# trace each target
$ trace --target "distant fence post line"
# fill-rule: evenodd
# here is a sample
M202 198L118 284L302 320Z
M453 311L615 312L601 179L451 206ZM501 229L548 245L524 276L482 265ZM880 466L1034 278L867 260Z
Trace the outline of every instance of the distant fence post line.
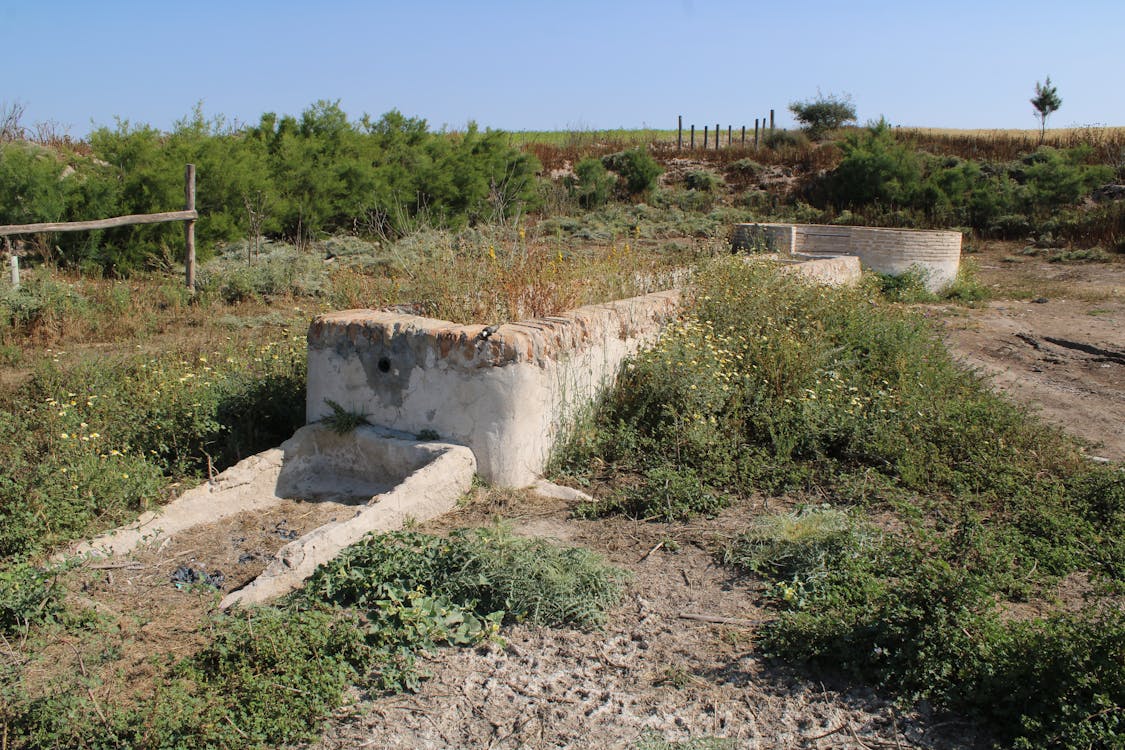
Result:
M753 137L753 148L758 149L766 134L767 117L754 118ZM684 147L684 130L683 115L677 115L677 130L676 147L677 151L682 151ZM703 129L703 150L709 150L711 143L711 129L709 124L704 124ZM722 130L721 123L716 123L714 127L714 148L718 151L722 146L721 140ZM727 143L728 148L734 147L734 124L728 124L726 129ZM695 150L695 136L696 126L692 123L689 128L688 150ZM740 125L740 147L747 147L747 137L748 125ZM768 126L771 133L775 129L775 109L769 109Z
M186 206L185 210L148 214L139 214L84 221L62 222L51 222L15 225L0 225L0 237L27 234L100 230L126 226L162 223L181 221L186 222L186 236L187 242L186 263L188 264L187 281L189 288L194 292L194 276L195 254L194 226L199 214L195 208L195 166L190 164L185 169L185 188ZM5 250L9 252L11 257L13 283L18 284L18 256L11 252L10 244L5 238Z

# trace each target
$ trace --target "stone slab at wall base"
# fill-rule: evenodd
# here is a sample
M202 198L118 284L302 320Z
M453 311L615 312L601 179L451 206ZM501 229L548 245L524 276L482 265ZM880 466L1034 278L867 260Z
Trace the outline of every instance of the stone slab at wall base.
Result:
M838 256L857 256L864 267L886 274L899 275L919 268L924 274L927 288L934 292L944 289L955 280L959 269L962 237L960 232L950 231L917 230L854 226L760 223L736 224L731 237L734 249L762 249L798 259L811 259Z
M623 360L654 339L679 310L680 292L671 290L600 305L582 307L557 316L495 326L467 325L384 311L352 310L323 315L314 320L309 330L307 419L312 423L330 413L329 399L350 411L364 414L370 422L412 434L438 435L443 440L468 446L476 457L480 476L497 486L530 486L541 474L557 439L601 390L613 381Z
M464 446L435 442L421 442L372 426L362 426L342 436L316 423L302 428L281 446L253 456L224 471L213 480L191 490L158 511L146 513L134 523L76 546L70 554L102 556L125 554L142 544L156 543L195 526L215 522L242 512L264 510L286 498L313 500L370 495L370 499L349 518L323 526L285 546L257 579L223 599L220 606L260 602L296 589L316 568L370 532L400 529L407 518L424 521L453 509L461 495L470 488L477 466L471 451Z
M795 261L783 263L780 267L781 273L798 275L810 281L834 287L843 286L852 286L858 283L862 277L862 270L860 260L857 256L836 256L838 257L815 258L802 261ZM753 256L747 259L752 260Z
M351 518L324 525L288 544L278 552L260 575L244 587L229 594L221 600L220 607L224 609L236 604L257 604L296 590L319 566L332 560L345 548L357 543L367 534L401 529L407 520L426 521L453 510L459 498L471 488L476 469L476 461L471 451L463 446L435 443L412 443L415 448L429 455L429 459L389 490L374 497ZM378 433L376 429L360 427L356 432L359 439Z

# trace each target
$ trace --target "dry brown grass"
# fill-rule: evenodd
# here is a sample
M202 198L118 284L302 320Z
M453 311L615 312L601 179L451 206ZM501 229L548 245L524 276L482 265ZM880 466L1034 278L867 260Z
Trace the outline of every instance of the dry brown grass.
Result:
M987 130L983 129L900 128L895 131L898 138L917 148L938 154L954 155L966 158L999 161L1010 161L1035 150L1040 144L1040 132L1036 129ZM1119 164L1125 161L1125 127L1082 127L1048 129L1043 144L1058 148L1091 147L1089 164Z

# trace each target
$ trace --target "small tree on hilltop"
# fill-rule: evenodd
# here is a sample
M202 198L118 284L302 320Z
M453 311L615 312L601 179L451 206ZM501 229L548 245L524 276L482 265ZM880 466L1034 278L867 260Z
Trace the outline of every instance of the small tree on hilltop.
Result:
M1062 101L1058 95L1056 87L1051 84L1049 75L1043 84L1036 82L1035 87L1036 96L1030 101L1036 111L1035 116L1041 121L1041 133L1040 144L1045 141L1045 126L1047 117L1060 108Z
M839 128L845 124L856 120L856 109L849 96L838 97L832 94L826 95L818 94L817 98L807 101L797 101L789 105L790 110L812 139L819 139L828 133Z

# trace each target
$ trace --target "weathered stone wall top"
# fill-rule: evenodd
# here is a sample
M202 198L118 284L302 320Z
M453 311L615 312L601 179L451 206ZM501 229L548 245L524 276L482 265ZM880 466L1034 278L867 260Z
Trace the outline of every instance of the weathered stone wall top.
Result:
M673 317L679 308L680 290L669 290L626 300L581 307L558 315L490 327L478 324L464 325L413 315L372 310L347 310L318 316L311 324L308 335L309 350L335 349L339 355L385 352L386 356L371 364L387 375L405 358L412 363L429 364L439 358L445 366L468 371L517 363L533 363L541 366L604 341L606 337L627 338L652 330L652 325Z

